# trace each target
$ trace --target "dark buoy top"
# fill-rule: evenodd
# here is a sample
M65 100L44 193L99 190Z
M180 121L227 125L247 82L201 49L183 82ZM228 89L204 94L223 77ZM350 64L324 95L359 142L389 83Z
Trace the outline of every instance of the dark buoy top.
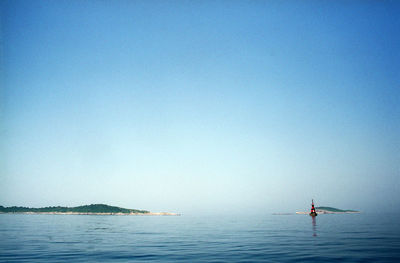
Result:
M318 215L315 210L314 203L313 202L313 198L312 201L312 205L310 213L311 214L309 215L314 217Z

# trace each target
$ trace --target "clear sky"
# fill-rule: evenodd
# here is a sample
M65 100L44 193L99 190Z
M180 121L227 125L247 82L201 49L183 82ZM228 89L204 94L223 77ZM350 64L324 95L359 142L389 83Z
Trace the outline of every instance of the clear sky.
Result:
M99 203L156 211L195 212L215 212L256 211L289 212L308 209L312 197L320 205L372 211L380 207L400 210L400 1L70 1L6 1L1 1L0 186L0 205L32 206L75 205Z

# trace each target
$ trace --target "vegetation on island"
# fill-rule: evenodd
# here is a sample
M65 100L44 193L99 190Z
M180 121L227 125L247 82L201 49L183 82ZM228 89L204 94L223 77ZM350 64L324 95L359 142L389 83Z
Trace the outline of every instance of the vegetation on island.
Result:
M318 207L314 208L318 211L318 210L322 211L335 212L341 212L339 213L348 212L357 212L359 211L351 210L344 210L336 208L331 207L327 207L321 206L322 207Z
M104 204L92 204L90 205L86 205L74 207L66 207L58 206L38 208L20 207L15 206L9 207L0 206L0 213L24 213L28 212L37 213L96 213L121 213L125 214L138 213L151 213L148 211L144 210L130 209L113 206L111 206Z

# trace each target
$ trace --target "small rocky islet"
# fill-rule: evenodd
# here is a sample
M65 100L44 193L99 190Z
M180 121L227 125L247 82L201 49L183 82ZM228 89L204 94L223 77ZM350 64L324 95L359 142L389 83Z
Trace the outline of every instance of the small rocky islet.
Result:
M319 214L336 214L353 213L360 213L360 211L352 210L348 210L340 209L332 207L322 206L318 206L320 207L315 207L315 211ZM296 214L309 214L309 212L296 212Z

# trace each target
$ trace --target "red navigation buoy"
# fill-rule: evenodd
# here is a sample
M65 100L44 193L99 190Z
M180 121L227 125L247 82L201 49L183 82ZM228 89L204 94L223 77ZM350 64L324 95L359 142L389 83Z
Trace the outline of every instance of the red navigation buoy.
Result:
M311 214L309 215L314 217L318 215L315 210L314 203L313 202L313 198L312 201L312 205L310 213Z

